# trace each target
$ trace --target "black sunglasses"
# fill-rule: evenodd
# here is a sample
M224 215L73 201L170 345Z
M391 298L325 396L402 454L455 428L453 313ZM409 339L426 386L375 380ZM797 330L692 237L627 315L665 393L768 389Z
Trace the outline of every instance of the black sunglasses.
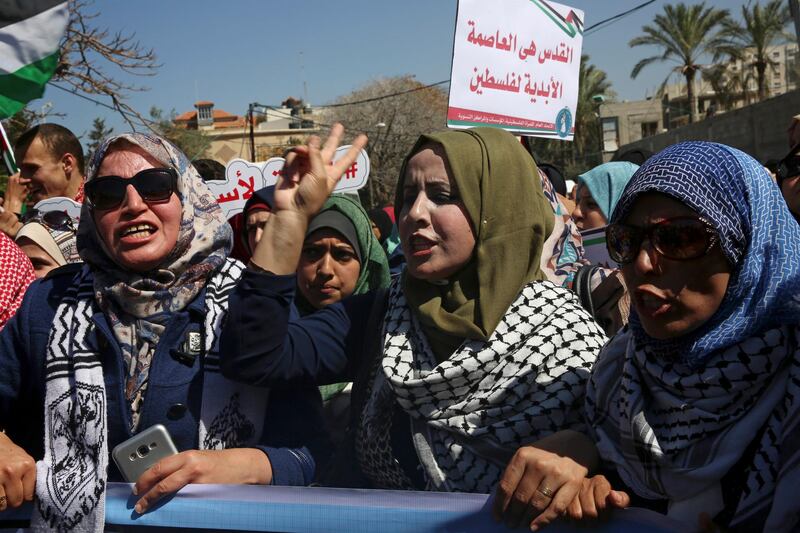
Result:
M706 220L696 217L673 217L645 227L639 227L622 224L611 224L606 227L606 242L610 258L619 264L626 264L634 261L640 250L643 241L646 237L653 247L659 254L668 259L681 261L695 259L706 255L718 241L718 234Z
M782 182L786 179L800 175L800 155L796 154L788 156L779 162L776 177L777 182L779 186L782 186Z
M149 168L141 171L128 179L117 176L106 176L98 177L86 183L85 190L86 197L92 207L101 210L112 209L119 206L124 199L128 185L132 185L143 200L148 203L166 202L177 189L177 172L171 168Z
M52 229L60 231L75 231L73 219L66 212L60 211L50 211L42 212L36 209L29 209L19 217L21 223L25 224L29 222L38 222Z

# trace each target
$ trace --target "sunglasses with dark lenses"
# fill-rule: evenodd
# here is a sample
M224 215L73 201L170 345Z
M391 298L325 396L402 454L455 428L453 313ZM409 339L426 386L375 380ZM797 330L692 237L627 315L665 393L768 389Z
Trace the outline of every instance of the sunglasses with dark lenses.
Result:
M177 172L171 168L152 168L143 170L128 179L117 176L106 176L98 177L86 183L85 194L92 207L101 210L113 209L119 206L124 199L128 185L132 185L145 203L157 203L167 201L177 189Z
M792 177L800 175L800 157L796 154L787 157L780 161L776 175L778 184L781 185L784 180Z
M643 241L646 237L653 248L662 256L668 259L681 261L696 259L707 254L718 241L718 235L711 225L704 219L695 217L673 217L645 227L639 227L622 224L611 224L606 227L606 242L610 258L619 264L626 264L634 261L640 250Z
M60 231L74 231L75 227L73 219L66 212L60 211L50 211L42 212L36 209L29 209L19 217L22 224L30 222L38 222L52 229Z

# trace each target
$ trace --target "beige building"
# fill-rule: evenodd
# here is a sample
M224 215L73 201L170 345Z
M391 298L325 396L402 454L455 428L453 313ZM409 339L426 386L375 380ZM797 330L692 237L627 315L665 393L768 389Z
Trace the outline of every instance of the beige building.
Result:
M602 104L599 109L600 119L603 132L603 159L608 162L618 148L688 124L689 120L689 109L685 83L667 84L661 96L638 101L611 102ZM698 74L694 86L698 110L698 119L708 118L750 105L757 101L757 81L746 65L753 61L752 53L747 53L743 61L739 60L727 64L727 71L731 77L739 76L744 81L744 89L729 110L723 106L711 83ZM783 95L798 88L798 43L788 43L768 48L769 57L777 64L767 68L766 85L768 97Z
M600 121L603 133L603 161L606 162L610 160L613 154L619 147L662 132L664 127L662 104L659 99L650 99L646 100L604 103L599 107Z
M319 128L313 120L313 109L309 106L301 106L302 102L289 98L281 107L267 108L260 113L254 115L252 129L253 144L255 145L255 161L262 161L275 156L281 156L288 147L302 143L309 134L318 132ZM251 130L247 117L239 116L214 108L214 103L209 101L200 101L194 104L195 111L188 111L177 116L174 121L177 126L203 131L212 141L207 156L223 164L234 158L251 159Z

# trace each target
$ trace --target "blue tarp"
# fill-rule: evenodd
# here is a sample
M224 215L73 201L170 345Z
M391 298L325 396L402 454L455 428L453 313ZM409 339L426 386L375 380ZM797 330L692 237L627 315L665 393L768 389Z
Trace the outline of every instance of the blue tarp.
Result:
M109 483L106 501L106 523L116 529L149 527L224 530L290 532L325 531L331 533L348 533L505 532L510 530L492 520L490 511L492 499L490 495L321 488L228 485L189 485L155 509L139 517L133 510L136 498L131 495L131 484ZM641 509L628 509L614 512L609 520L592 525L591 531L612 532L671 532L685 530L682 526L657 513ZM569 533L587 530L588 522L582 522L580 528L568 522L551 524L546 530L555 533ZM31 507L0 514L0 520L21 519L30 515Z

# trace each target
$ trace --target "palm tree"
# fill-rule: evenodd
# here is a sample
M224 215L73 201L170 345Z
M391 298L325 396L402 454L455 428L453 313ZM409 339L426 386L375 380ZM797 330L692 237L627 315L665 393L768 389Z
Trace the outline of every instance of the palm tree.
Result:
M696 114L696 104L694 94L694 83L695 75L701 68L699 62L702 57L716 54L718 49L726 43L719 32L728 17L728 11L707 7L702 3L688 6L682 3L675 5L669 4L664 7L664 13L656 15L653 26L647 25L642 28L644 34L631 40L628 46L657 46L663 49L662 54L643 59L634 66L630 77L636 78L643 68L657 62L670 61L678 63L672 72L678 72L685 77L690 111L690 122L694 121ZM666 85L666 79L661 88Z
M728 64L716 64L702 71L702 78L710 84L719 105L726 111L733 109L740 100L749 103L749 95L747 92L747 88L753 78L749 72L741 71L737 72L730 69Z
M575 152L581 155L599 148L601 134L599 130L597 112L598 102L594 97L600 95L608 99L611 84L607 78L607 74L593 65L589 63L589 56L584 54L581 58L579 70L579 89L576 110L575 141Z
M779 64L770 57L768 48L780 41L785 39L784 29L790 20L789 7L781 0L769 0L763 8L761 3L756 3L750 8L742 5L742 23L728 19L725 23L723 34L727 41L718 51L715 60L725 54L734 59L742 61L747 68L755 69L759 101L767 97L766 71L769 66L773 68Z

